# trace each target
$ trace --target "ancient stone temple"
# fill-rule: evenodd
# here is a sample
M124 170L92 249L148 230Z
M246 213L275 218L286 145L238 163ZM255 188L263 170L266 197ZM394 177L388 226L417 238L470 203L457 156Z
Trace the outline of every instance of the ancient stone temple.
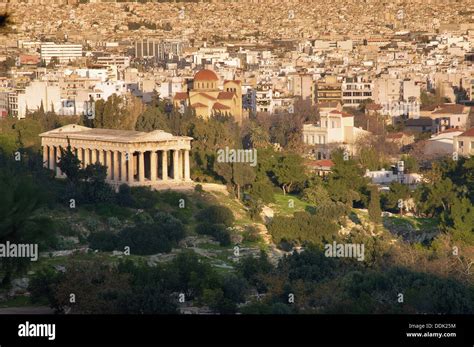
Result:
M99 163L107 167L107 182L115 186L125 183L131 186L149 186L166 188L191 183L189 154L192 137L176 136L161 130L156 130L151 132L90 128L73 124L71 124L40 134L42 144L44 166L55 171L57 177L66 177L57 165L61 152L60 148L66 149L69 142L73 151L81 162L82 167L95 163Z

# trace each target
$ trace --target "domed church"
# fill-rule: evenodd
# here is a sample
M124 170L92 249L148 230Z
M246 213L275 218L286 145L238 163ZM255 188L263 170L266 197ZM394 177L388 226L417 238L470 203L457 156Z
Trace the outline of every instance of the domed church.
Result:
M233 116L237 122L241 123L242 119L242 100L241 81L235 80L225 80L223 86L223 90L219 89L219 78L215 72L209 69L205 69L197 72L194 77L191 86L187 92L177 92L173 99L173 103L177 108L181 104L192 107L195 111L197 116L208 118L217 114Z

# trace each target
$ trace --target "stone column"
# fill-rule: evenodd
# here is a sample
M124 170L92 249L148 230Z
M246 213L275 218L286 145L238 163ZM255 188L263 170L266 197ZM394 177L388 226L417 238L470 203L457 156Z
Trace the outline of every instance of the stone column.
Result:
M145 168L144 161L145 158L144 154L146 154L142 151L141 151L139 152L138 153L138 165L139 163L138 174L139 182L142 183L145 181L144 168Z
M183 172L184 163L183 160L183 152L182 150L178 150L178 160L179 164L178 169L178 179L180 180L184 177Z
M105 153L106 157L107 175L107 180L111 180L112 178L112 152L108 150L106 150Z
M97 162L97 150L95 149L91 149L91 164L96 164Z
M122 151L121 153L120 151L120 164L121 178L121 182L126 182L127 180L127 168L126 163L128 162L124 159L126 159L126 153Z
M117 182L119 182L119 153L118 151L114 151L113 154L113 180Z
M86 148L84 148L84 168L86 168L90 163L90 149Z
M150 179L153 183L154 182L157 180L157 152L154 150L152 150L150 154Z
M179 161L179 151L177 150L173 150L173 178L174 180L178 180L179 178L179 172L180 168Z
M48 146L44 145L45 146L42 146L43 151L42 155L43 159L43 167L49 168L48 167L48 163L49 165L48 158Z
M60 146L56 146L55 160L56 164L56 174L57 176L61 176L62 174L62 172L57 164L61 156L61 153Z
M99 149L98 152L98 161L101 165L105 165L104 152L102 149Z
M189 150L185 149L187 150L184 150L184 178L186 181L190 180L190 165Z
M48 146L49 154L49 169L51 170L55 170L55 161L54 146L50 145Z
M133 151L130 151L128 154L128 160L126 161L128 166L128 181L129 183L133 183L134 181L134 158Z
M168 181L168 155L167 157L168 152L167 150L163 150L162 153L162 180L166 181L167 179Z
M84 164L83 152L82 148L77 148L77 157L80 162L80 166L83 168L85 167Z

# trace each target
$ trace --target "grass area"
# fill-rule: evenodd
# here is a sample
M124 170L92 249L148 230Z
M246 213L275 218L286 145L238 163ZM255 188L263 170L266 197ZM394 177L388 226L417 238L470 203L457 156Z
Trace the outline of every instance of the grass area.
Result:
M254 223L250 218L246 212L243 204L236 200L222 193L218 192L212 192L213 199L211 199L213 204L217 204L225 206L232 210L236 219L235 222L236 225L243 225L250 224Z
M25 296L17 296L5 302L0 302L0 308L6 308L21 307L42 306L45 304L43 303L32 303L29 297Z
M392 216L390 217L384 217L384 224L389 226L402 227L408 227L414 230L421 231L428 231L426 232L437 230L439 222L436 218L418 218L411 216Z
M292 216L294 212L305 211L307 207L311 207L310 204L303 201L298 197L294 195L289 194L285 195L282 193L275 193L274 195L276 202L269 205L274 211L275 215Z

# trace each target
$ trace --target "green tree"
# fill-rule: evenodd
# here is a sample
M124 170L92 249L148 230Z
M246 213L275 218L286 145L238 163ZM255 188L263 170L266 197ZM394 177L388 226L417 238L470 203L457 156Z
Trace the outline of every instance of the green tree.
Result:
M369 218L372 222L376 224L380 224L382 220L381 217L381 213L382 213L380 205L380 198L379 193L377 187L373 187L370 191L370 200L368 208Z
M256 175L255 170L247 163L233 163L232 167L233 171L233 178L232 180L235 185L235 188L237 192L237 197L240 201L241 189L244 188L244 189L252 183L254 182Z
M227 227L232 226L235 220L234 216L231 210L224 206L217 205L213 205L204 209L197 214L197 219L201 221L205 221L212 224L222 224Z
M40 213L42 207L44 207L46 202L46 196L34 182L32 178L12 171L8 171L4 169L0 173L0 219L0 244L4 244L8 241L15 244L39 244L39 249L44 248L51 240L54 235L54 229L51 220ZM29 258L13 258L3 258L0 264L0 273L3 273L1 284L6 286L14 274L23 272L30 266L31 262Z
M61 155L57 165L66 176L69 182L74 185L78 184L80 178L82 174L81 166L81 162L73 152L70 144L69 137L67 140L68 144L66 149L60 147Z
M278 183L282 189L284 194L291 192L293 185L297 183L302 183L307 178L304 172L303 159L299 155L293 154L288 154L288 155L281 157L276 166L274 170L275 177Z

